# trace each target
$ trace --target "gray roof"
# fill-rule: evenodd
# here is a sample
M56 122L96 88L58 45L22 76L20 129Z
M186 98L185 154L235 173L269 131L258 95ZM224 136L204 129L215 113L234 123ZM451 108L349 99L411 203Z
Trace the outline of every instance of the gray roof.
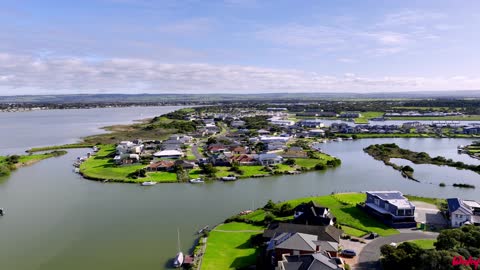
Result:
M276 242L275 248L294 250L311 251L316 251L316 246L314 243L319 238L315 235L306 234L300 233L280 233L275 237L271 240Z
M401 200L406 199L401 192L397 191L369 191L365 192L368 193L378 197L383 200Z
M285 256L285 261L278 262L283 265L286 270L322 270L341 269L335 262L335 261L331 259L322 253L314 253L316 254L302 255L297 255Z
M333 252L337 252L338 250L339 244L335 242L329 241L315 241L314 243L318 246L320 246L320 250L322 251Z
M338 243L340 241L340 237L343 232L342 230L338 229L331 225L325 226L305 225L301 224L281 223L272 223L264 232L263 237L268 238L272 238L278 233L297 233L295 232L301 233L315 235L317 236L319 241L333 241Z

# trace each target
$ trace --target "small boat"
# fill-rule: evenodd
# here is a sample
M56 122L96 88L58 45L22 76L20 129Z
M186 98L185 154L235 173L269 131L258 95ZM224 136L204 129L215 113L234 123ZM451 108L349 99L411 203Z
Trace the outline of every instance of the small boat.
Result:
M157 183L152 181L148 181L146 182L142 182L141 185L144 186L152 186L156 184Z
M335 138L337 139L333 139L338 142L342 142L344 140L341 138Z
M81 163L80 162L76 162L72 164L74 165L73 166L77 168L80 167Z
M204 183L204 179L203 181L202 178L197 178L195 179L190 179L189 182L193 184L200 183Z
M180 268L183 264L184 260L184 255L180 250L180 236L179 229L177 229L178 239L178 252L175 257L173 262L173 266L176 268Z
M93 152L98 152L99 150L97 146L95 146L92 148Z
M209 229L209 227L207 224L206 226L198 231L198 234L201 234Z
M4 216L5 214L5 212L3 208L0 208L0 216Z
M221 180L226 181L234 181L238 179L234 176L225 176L227 177L222 177Z
M80 173L80 169L79 168L75 168L74 171L76 173Z

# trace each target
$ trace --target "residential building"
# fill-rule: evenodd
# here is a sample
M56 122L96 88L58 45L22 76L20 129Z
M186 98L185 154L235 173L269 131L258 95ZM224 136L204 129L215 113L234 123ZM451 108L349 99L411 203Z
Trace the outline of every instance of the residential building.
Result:
M116 155L114 158L114 160L115 164L120 165L124 165L138 163L140 160L140 156L137 154L122 154L120 155Z
M343 268L337 264L335 260L323 253L314 253L316 254L300 255L284 255L281 261L278 262L278 266L274 270L343 270Z
M146 169L148 171L168 171L172 169L175 163L174 161L170 160L159 160L161 161L154 162L147 166Z
M308 131L308 135L312 137L324 137L325 135L325 131L321 129L313 129Z
M288 148L282 155L284 158L305 158L308 156L306 151L302 150L304 149L300 147L292 147Z
M297 121L297 126L311 128L321 128L325 126L322 120L318 119L306 119L302 120L301 119L298 123Z
M265 154L260 154L258 155L258 159L261 165L265 166L278 164L282 163L283 159L283 157L278 155L274 153L269 153Z
M235 155L230 158L231 162L233 163L237 163L240 165L257 165L258 163L257 158L258 160L258 155L252 155L242 154L240 155Z
M341 113L339 117L342 118L358 118L362 116L361 113L357 112L345 112Z
M180 158L184 156L184 153L180 151L176 150L162 150L164 151L160 151L153 154L154 157L161 158L169 158L176 159Z
M302 233L307 234L316 235L318 241L325 241L338 243L340 242L340 238L343 233L343 231L330 225L324 226L309 225L288 223L271 223L265 231L264 230L263 237L267 240L273 238L277 233L294 232Z
M312 201L301 204L294 208L294 218L293 223L297 224L314 225L326 226L327 225L334 225L335 217L331 213L329 208L318 205Z
M448 213L451 223L451 227L460 227L464 225L469 224L480 225L480 205L477 201L463 200L459 198L447 198L448 209Z
M403 228L416 227L416 224L414 216L415 212L415 207L400 191L368 191L366 193L367 197L365 203L364 209L370 214L374 216L390 226L397 228Z

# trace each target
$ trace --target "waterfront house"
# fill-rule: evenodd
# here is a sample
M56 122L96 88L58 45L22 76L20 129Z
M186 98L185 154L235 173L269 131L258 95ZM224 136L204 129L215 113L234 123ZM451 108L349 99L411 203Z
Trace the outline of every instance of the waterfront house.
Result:
M269 151L273 151L282 150L288 147L286 145L284 142L275 142L275 141L267 144L267 150Z
M210 158L210 162L215 166L229 166L231 165L231 161L230 157L232 156L231 154L221 153L214 153Z
M180 167L186 170L189 170L195 168L196 164L194 162L190 162L185 160L176 160L174 163L174 167Z
M278 262L278 266L274 270L341 270L345 269L338 265L336 260L324 253L313 253L315 254L299 255L289 255L285 254L282 258L282 260Z
M282 163L283 159L283 157L278 155L274 153L269 153L265 154L260 154L258 155L258 159L261 165L265 166L278 164Z
M279 233L297 232L307 234L316 235L318 241L326 241L338 243L340 242L340 238L343 233L343 231L331 225L323 226L310 225L287 223L272 223L264 230L263 237L267 240L269 240Z
M138 163L140 160L140 156L137 154L122 154L120 155L116 155L114 158L114 160L115 164L120 165L124 165Z
M252 155L242 154L240 155L235 155L230 158L231 162L232 163L236 163L240 165L257 165L258 163L257 158L258 160L258 155Z
M463 128L463 133L466 134L480 134L480 126L468 126Z
M450 219L451 225L452 228L460 227L464 225L469 224L480 225L480 205L477 201L463 200L459 198L447 198L448 210L448 215Z
M366 192L367 196L364 207L367 212L389 225L396 228L403 228L416 227L416 224L414 216L415 212L415 207L400 191L370 191Z
M335 217L331 213L329 208L318 205L312 201L301 204L294 208L294 218L293 223L297 224L316 225L324 226L329 225L333 225L335 221Z
M297 121L297 126L311 128L321 128L325 126L322 120L318 119L306 119L302 120L301 119L298 123Z
M308 136L315 137L324 137L325 135L325 131L321 129L313 129L308 131Z
M154 162L147 166L146 169L148 171L168 171L172 169L175 163L171 160L159 160L161 161Z
M295 232L285 232L281 233L278 233L269 241L266 249L268 258L271 258L275 265L278 261L282 260L283 255L299 255L312 254L322 252L327 252L331 256L336 256L338 251L338 243L334 242L323 241L319 241L317 235L307 234ZM322 250L323 247L327 250Z
M212 144L207 147L207 150L211 153L221 153L228 152L228 147L222 144Z
M342 118L358 118L362 116L361 113L357 112L345 112L341 113L339 117Z
M160 151L153 154L154 157L161 158L169 158L176 159L180 158L184 156L184 153L180 151L176 150L162 150L164 151Z

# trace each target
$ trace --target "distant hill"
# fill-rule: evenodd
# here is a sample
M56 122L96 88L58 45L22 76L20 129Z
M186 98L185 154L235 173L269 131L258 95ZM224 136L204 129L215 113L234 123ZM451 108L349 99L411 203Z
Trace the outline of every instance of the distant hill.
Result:
M0 103L53 103L57 104L80 103L167 103L175 102L204 103L219 101L257 101L262 100L274 102L277 101L309 101L323 99L414 99L437 98L480 98L480 91L434 91L412 92L374 93L350 93L346 92L342 93L273 93L251 94L84 94L62 95L30 95L8 96L0 96Z

